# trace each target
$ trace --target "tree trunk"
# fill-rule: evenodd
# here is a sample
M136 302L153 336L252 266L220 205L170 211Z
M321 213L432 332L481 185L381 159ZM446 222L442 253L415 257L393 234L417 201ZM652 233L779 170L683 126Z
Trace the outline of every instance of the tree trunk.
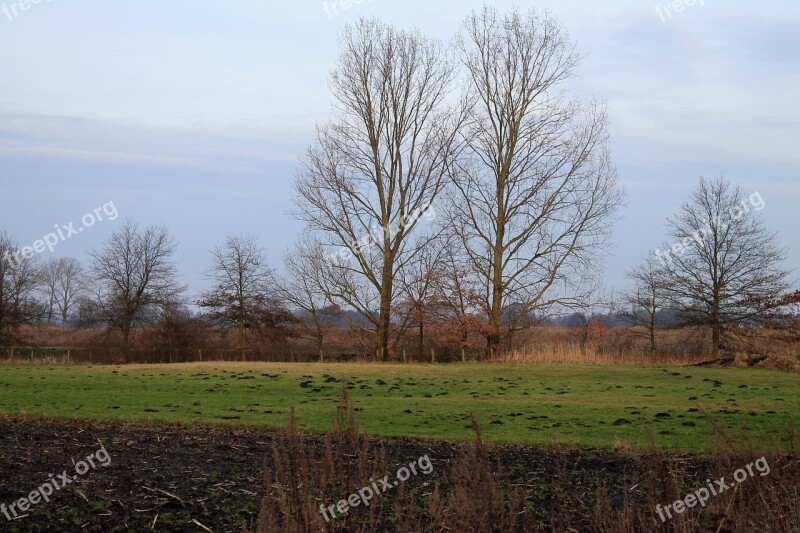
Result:
M131 325L130 321L126 318L124 322L122 330L123 342L123 357L124 363L129 363L130 337L130 333Z
M240 306L238 324L238 341L239 347L242 351L242 355L244 358L245 338L245 316L243 304L241 298L239 304Z
M492 331L487 337L487 346L489 354L493 354L499 346L501 338L500 333L502 318L502 271L495 271L495 281L493 281L492 307L490 314L489 321Z
M650 334L650 348L651 356L655 356L656 349L655 338L655 332L652 328Z
M420 320L419 327L419 347L420 359L424 359L424 323Z
M713 297L712 312L712 359L719 359L721 330L720 317L720 301L719 290L715 289Z
M391 262L385 259L382 276L380 294L380 307L379 322L377 330L377 347L380 361L386 361L388 357L389 341L389 334L391 315L391 300L393 284Z
M652 357L654 357L656 352L655 329L655 323L654 319L651 319L650 328L650 352Z
M712 359L716 359L719 357L720 347L721 329L719 323L714 323L716 324L712 324Z
M498 180L497 196L498 200L497 215L497 229L493 251L491 308L489 322L493 332L487 337L488 351L491 357L500 344L500 331L502 319L503 285L503 244L505 233L504 193L505 189L503 185L505 178L501 176Z

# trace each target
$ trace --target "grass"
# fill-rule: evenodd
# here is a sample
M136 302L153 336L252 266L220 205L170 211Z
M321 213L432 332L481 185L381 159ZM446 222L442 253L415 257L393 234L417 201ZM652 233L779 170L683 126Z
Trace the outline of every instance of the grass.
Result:
M769 370L683 367L466 365L288 364L262 363L195 363L174 365L110 366L0 365L0 413L65 418L280 427L284 425L290 404L294 403L299 427L322 432L330 427L332 409L340 398L340 379L348 380L362 429L372 435L468 440L471 435L470 414L474 412L487 441L498 443L645 448L652 434L658 447L676 450L711 451L715 423L739 436L747 432L757 447L772 448L800 424L800 376Z

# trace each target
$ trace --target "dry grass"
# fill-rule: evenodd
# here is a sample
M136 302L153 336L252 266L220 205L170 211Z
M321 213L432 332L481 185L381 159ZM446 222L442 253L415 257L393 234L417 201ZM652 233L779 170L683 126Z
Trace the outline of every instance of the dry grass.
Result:
M556 343L544 346L515 349L505 353L501 353L491 358L492 362L516 364L576 365L688 365L703 361L707 358L701 354L667 354L652 356L637 352L632 353L620 352L606 352L593 347L583 347L576 343Z
M492 361L519 364L612 365L687 365L705 360L709 349L702 331L691 329L679 329L661 330L657 332L657 352L653 355L649 355L649 341L643 328L607 328L599 324L589 324L596 326L587 328L543 327L519 333L511 349L494 355Z
M800 475L800 438L795 434L790 435L791 448L759 456L748 442L747 435L732 436L720 425L716 425L715 434L717 442L709 462L706 474L699 472L691 458L664 456L655 449L640 459L643 470L651 472L631 495L625 494L621 505L616 507L609 502L600 500L595 508L597 530L630 533L645 531L689 533L699 531L742 533L765 531L780 533L794 533L800 530L800 489L796 486ZM714 480L723 478L730 488L716 495L711 494L705 505L679 512L664 513L663 508L711 484L718 487ZM731 483L738 469L745 473L749 465L754 473L739 483ZM752 467L758 459L766 462L770 470L766 473ZM657 505L662 509L661 515L656 512Z
M316 533L320 531L373 533L381 531L534 531L527 526L531 519L522 492L512 488L508 481L502 482L490 462L488 447L483 443L477 423L473 420L476 437L474 444L465 447L453 463L445 482L448 488L443 491L438 482L427 495L427 503L419 501L419 478L401 482L393 492L381 494L374 498L368 507L327 522L322 517L319 507L355 492L374 478L391 471L382 443L375 446L358 430L357 417L343 381L342 395L334 417L331 432L326 436L321 457L304 446L303 434L297 428L292 411L286 427L272 446L271 461L265 461L264 491L258 523L258 532Z
M655 508L660 504L662 508L709 484L707 478L731 480L735 472L758 459L747 439L735 438L717 426L717 444L711 457L664 454L655 448L645 453L631 452L620 442L616 455L633 468L623 467L623 486L606 484L613 477L605 471L617 460L609 456L589 467L597 477L587 482L586 464L580 459L582 452L553 454L547 480L530 479L529 483L514 483L502 466L492 464L493 449L482 442L479 427L473 422L477 438L449 460L449 470L439 473L432 490L401 483L396 491L379 496L367 510L363 508L327 523L320 516L319 505L351 494L373 476L391 472L382 443L374 444L361 435L345 387L334 424L320 454L304 446L303 435L291 419L281 438L272 446L271 461L265 464L264 494L259 521L259 532L285 531L295 533L325 531L372 532L387 531L503 533L545 531L676 532L714 531L735 532L766 531L784 533L800 531L800 456L800 438L793 434L790 447L764 456L771 471L762 477L759 471L731 489L709 499L705 504L661 522Z

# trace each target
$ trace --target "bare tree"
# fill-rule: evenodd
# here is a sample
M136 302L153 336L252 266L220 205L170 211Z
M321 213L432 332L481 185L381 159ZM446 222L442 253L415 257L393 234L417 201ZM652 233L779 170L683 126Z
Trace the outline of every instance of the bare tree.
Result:
M623 320L635 326L644 328L650 344L650 354L654 355L656 351L656 332L658 324L658 314L669 307L669 295L665 287L665 271L652 254L648 254L641 263L628 271L626 275L632 284L623 295L622 302L626 307L617 313Z
M478 279L465 256L457 250L455 243L450 240L437 265L433 289L433 308L437 314L435 321L441 329L441 337L448 343L456 344L460 350L462 362L467 362L467 351L475 347L475 338L484 338L493 331L487 323L488 314L485 305L486 299L480 290L486 287Z
M709 326L712 333L712 356L717 359L727 329L746 322L759 323L782 301L782 296L788 289L787 277L789 273L781 267L786 253L778 247L776 234L768 232L756 211L764 207L763 199L757 192L748 198L726 178L720 177L709 180L702 178L690 198L668 222L672 237L678 242L657 252L666 273L666 287L672 306L678 311L686 324Z
M4 231L0 231L0 344L19 342L19 327L26 324L33 324L44 316L44 307L35 296L41 280L40 270L36 263L34 258L24 256L20 251L15 240Z
M324 262L324 249L306 236L296 242L294 249L284 255L285 276L278 283L280 297L293 311L297 310L298 325L301 335L315 342L320 362L324 362L324 351L325 329L332 319L338 315L338 308L332 305L325 296L325 285L323 280Z
M622 197L616 186L616 173L610 157L607 113L602 104L568 100L558 88L571 77L579 59L565 31L549 13L532 10L525 15L515 10L502 17L490 6L468 18L457 45L476 103L463 134L468 147L460 161L453 211L456 221L454 225L475 273L487 283L485 291L489 325L494 329L486 338L490 352L515 331L533 325L527 317L549 308L578 306L590 290L581 286L585 278L596 276L596 261L610 233L610 220Z
M169 363L192 360L194 354L206 347L208 326L203 318L196 315L183 305L167 305L164 310L156 326L148 337L149 342L154 353L158 350L164 356Z
M381 358L389 358L393 305L399 293L394 279L419 248L408 238L445 185L453 154L455 134L460 116L445 104L454 71L448 53L437 43L412 32L400 31L376 21L362 20L354 26L347 26L340 38L341 54L331 77L336 116L335 122L319 128L317 142L307 153L297 179L295 201L299 217L329 253L344 249L349 257L331 263L338 271L327 281L342 284L329 292L337 305L355 309L374 326L376 335L375 349Z
M47 322L51 322L56 311L60 317L62 325L66 324L69 316L76 306L79 298L84 292L86 287L84 270L80 262L73 258L49 259L42 269L42 275L43 287L46 292L47 306Z
M445 238L438 239L426 239L426 243L409 263L402 273L398 280L401 288L403 299L400 306L404 329L413 323L418 329L418 351L420 360L424 360L425 332L426 326L431 326L439 313L438 304L435 298L438 279L440 272L440 267L443 257L451 251L449 244Z
M127 221L121 229L113 233L101 249L92 252L91 272L95 286L94 293L94 311L96 318L111 328L121 330L122 336L124 360L128 362L130 351L130 335L133 325L157 320L166 306L174 305L179 302L186 287L177 281L177 272L172 260L176 247L175 241L170 237L166 228L151 226L140 232L137 224Z
M40 269L40 280L39 291L43 299L42 302L45 316L44 317L48 323L52 323L55 314L56 304L56 297L57 261L54 259L49 259Z
M235 326L238 331L238 348L245 350L247 343L246 330L252 330L261 334L270 335L292 320L290 313L277 301L274 283L274 273L265 260L263 251L254 237L240 236L228 237L223 246L214 248L211 253L212 261L206 276L215 284L201 295L198 305L207 309L207 316L221 326Z

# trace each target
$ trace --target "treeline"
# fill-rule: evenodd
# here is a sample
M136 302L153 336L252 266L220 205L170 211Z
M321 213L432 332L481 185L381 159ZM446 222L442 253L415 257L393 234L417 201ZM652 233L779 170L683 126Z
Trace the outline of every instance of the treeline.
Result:
M481 354L492 357L513 347L514 337L557 316L582 311L591 319L594 308L605 305L649 332L651 354L656 352L658 317L668 313L678 325L708 328L713 356L725 349L726 335L743 324L794 332L800 292L793 292L782 264L786 256L757 215L761 207L723 178L704 180L669 222L676 243L647 256L630 274L632 289L614 302L601 297L601 266L616 213L623 199L612 160L605 105L567 97L566 82L574 76L580 55L559 22L542 10L499 12L487 6L469 16L451 45L373 20L361 20L341 33L339 59L330 76L334 119L318 127L316 139L300 162L293 190L295 216L306 224L293 249L286 252L281 276L275 276L253 236L233 236L213 250L208 273L214 288L196 298L204 320L235 335L234 348L245 350L256 338L279 344L291 333L308 339L322 358L325 348L325 330L334 320L344 324L359 351L380 360L397 360L412 336L421 354L431 330L465 359ZM187 300L172 260L175 246L166 229L127 224L93 255L82 292L80 267L67 260L38 267L32 259L4 268L0 334L10 336L16 325L60 314L63 321L74 308L79 325L101 324L119 334L127 356L133 327L156 322ZM0 250L15 250L15 242L6 235Z
M212 288L190 299L172 260L177 246L165 228L146 227L127 222L99 249L92 252L88 266L73 258L40 260L18 254L16 242L3 231L0 238L0 347L23 346L31 326L53 324L94 333L70 340L69 345L94 350L98 357L117 354L121 360L169 362L211 359L323 360L376 357L376 310L367 316L337 299L325 280L347 264L321 254L286 253L281 275L269 265L255 237L233 236L212 250L206 274ZM725 180L701 181L693 199L682 207L683 217L670 220L676 240L687 245L668 263L651 254L629 272L631 286L625 294L597 300L583 308L551 315L533 313L518 305L506 306L500 316L505 352L545 343L570 345L581 352L638 350L657 355L659 338L666 344L660 354L680 354L678 346L715 355L719 350L768 352L765 343L800 343L800 321L797 314L798 293L787 291L786 273L778 268L774 238L750 212L687 239L681 221L702 221L695 209L715 197L721 212L741 203L741 194ZM470 271L453 267L460 256L453 248L441 249L441 239L431 239L418 257L430 259L433 251L437 260L418 264L414 277L402 277L403 288L393 306L391 359L414 361L472 360L490 357L490 336L494 331ZM696 330L668 336L663 331L690 327ZM573 329L570 333L541 332L554 326ZM608 328L630 326L621 334L609 334ZM532 335L519 336L519 331L536 327ZM646 343L631 342L627 337L641 337ZM696 337L709 335L710 344Z

